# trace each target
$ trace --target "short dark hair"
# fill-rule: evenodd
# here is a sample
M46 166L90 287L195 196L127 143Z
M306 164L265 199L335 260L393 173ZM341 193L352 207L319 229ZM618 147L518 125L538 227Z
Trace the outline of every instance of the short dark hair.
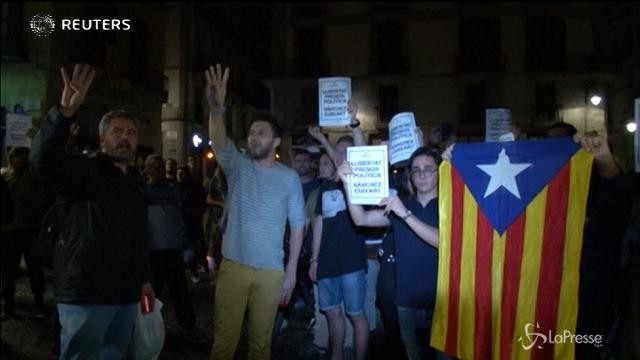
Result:
M293 152L293 158L295 158L299 155L305 155L311 157L312 157L312 154L308 151L304 149L295 149Z
M9 159L12 160L20 156L29 156L30 152L30 149L26 147L15 147L14 149L13 147L9 153Z
M424 146L415 150L410 157L407 166L409 171L410 171L414 161L418 156L427 156L433 158L437 166L442 162L442 157L439 151L436 148Z
M283 131L276 119L271 113L264 111L257 111L254 115L251 125L256 122L268 122L271 127L274 137L281 138L282 140Z
M552 124L547 131L547 133L552 130L557 129L565 129L567 132L567 136L572 136L576 134L577 133L577 129L571 124L564 122L557 122L553 124Z
M137 118L125 110L120 109L118 110L114 110L110 111L103 115L100 121L99 126L99 135L101 136L106 134L110 121L115 118L122 118L127 119L133 122L136 129L139 129L139 124Z
M343 141L347 141L351 143L352 144L354 144L354 140L352 136L347 135L343 135L336 141L336 145L337 144Z

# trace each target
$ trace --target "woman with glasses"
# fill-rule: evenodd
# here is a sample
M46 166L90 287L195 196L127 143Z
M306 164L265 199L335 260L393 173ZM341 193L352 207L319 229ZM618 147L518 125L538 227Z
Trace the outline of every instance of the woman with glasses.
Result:
M349 211L356 226L377 227L391 226L395 234L396 302L402 339L409 359L414 360L433 357L433 350L428 347L437 284L438 242L438 166L443 159L437 151L426 147L421 147L414 152L408 162L409 179L411 194L403 199L393 195L384 199L380 202L381 209L365 211L361 205L348 204ZM343 184L347 183L352 172L350 164L345 162L339 167L338 172ZM443 353L438 353L438 358L444 358Z

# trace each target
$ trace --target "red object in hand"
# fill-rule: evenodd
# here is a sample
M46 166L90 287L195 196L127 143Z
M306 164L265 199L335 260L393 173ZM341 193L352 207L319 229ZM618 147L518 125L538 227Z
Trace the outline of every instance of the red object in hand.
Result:
M287 309L289 304L287 303L279 303L278 310L281 311L286 311Z
M141 303L141 310L144 315L153 311L153 303L151 303L151 299L149 295L144 295L143 300Z

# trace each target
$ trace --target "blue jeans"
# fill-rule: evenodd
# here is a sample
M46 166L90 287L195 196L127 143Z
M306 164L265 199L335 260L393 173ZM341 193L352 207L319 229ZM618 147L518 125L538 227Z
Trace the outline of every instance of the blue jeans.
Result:
M340 306L343 301L346 314L353 316L358 315L364 311L364 307L366 294L366 280L365 269L358 271L329 278L318 279L317 283L319 304L320 311L326 312L334 309Z
M435 353L435 358L440 360L450 358L445 354L429 347L431 325L433 314L433 309L416 309L397 306L398 318L402 340L404 344L408 359L413 360L432 359Z
M57 304L61 326L61 348L60 359L124 359L132 335L137 312L138 303L122 305L85 305Z

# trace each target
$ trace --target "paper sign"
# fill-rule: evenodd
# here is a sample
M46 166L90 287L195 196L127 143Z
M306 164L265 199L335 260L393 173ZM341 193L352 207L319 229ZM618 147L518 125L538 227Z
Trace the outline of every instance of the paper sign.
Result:
M412 154L419 146L419 140L415 130L416 129L415 118L413 112L404 112L395 115L389 124L389 160L391 165L404 160L409 159Z
M635 172L640 173L640 128L638 128L640 125L640 98L635 98L635 121L636 125L635 138L635 142L634 146L635 150Z
M486 119L485 142L496 142L500 141L501 136L511 132L512 119L510 110L505 108L495 108L493 109L486 109Z
M6 114L6 134L5 143L7 147L31 147L31 139L27 135L28 130L32 127L32 118L29 116L15 114Z
M359 146L359 147L347 147L347 160L351 164L353 174L349 177L348 187L349 201L353 204L362 204L377 205L385 197L389 197L388 166L387 146Z
M344 77L335 77L331 78L321 78L318 80L319 92L319 125L322 127L336 127L349 125L351 121L348 111L348 102L351 97L351 79Z

